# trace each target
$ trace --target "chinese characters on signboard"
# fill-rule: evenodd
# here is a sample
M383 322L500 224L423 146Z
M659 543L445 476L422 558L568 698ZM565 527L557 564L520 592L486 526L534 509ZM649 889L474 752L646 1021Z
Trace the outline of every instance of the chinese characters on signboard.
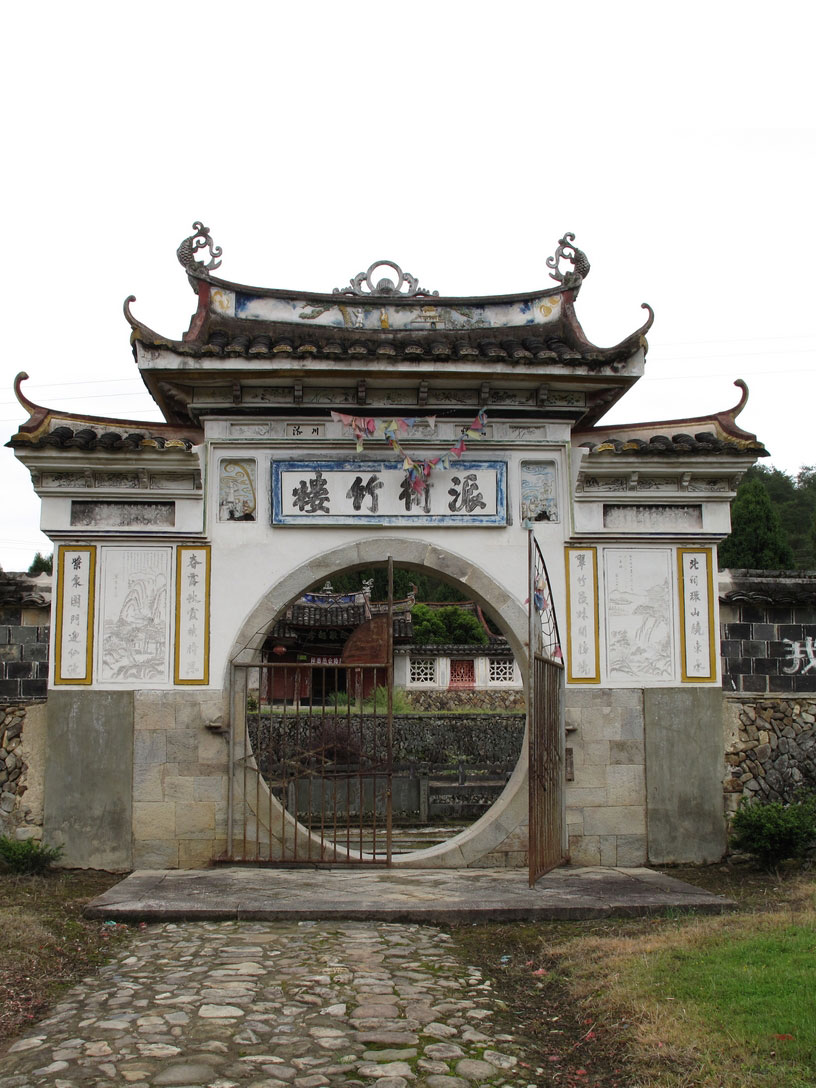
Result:
M95 546L73 547L60 546L59 550L58 567L58 590L55 673L54 684L90 684L92 680L91 670L93 635L93 608L95 557Z
M506 464L499 462L465 462L455 468L433 470L424 489L416 491L401 463L385 462L275 462L273 466L273 523L281 525L378 523L385 524L406 521L422 524L444 525L449 524L506 525L505 494Z
M567 582L568 636L568 680L574 683L600 683L598 652L598 599L597 550L592 547L566 547Z
M176 579L176 631L175 682L181 684L209 683L209 600L210 578L210 547L179 546L177 550Z
M680 581L680 595L682 611L681 628L683 681L711 681L715 679L715 659L713 638L712 557L710 549L678 549L678 566Z

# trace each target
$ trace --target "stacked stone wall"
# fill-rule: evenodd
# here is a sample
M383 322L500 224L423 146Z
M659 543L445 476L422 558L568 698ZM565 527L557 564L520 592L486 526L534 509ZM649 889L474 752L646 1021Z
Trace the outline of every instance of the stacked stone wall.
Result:
M402 693L413 708L422 712L468 710L512 712L523 712L525 708L525 699L523 691L516 689L476 689L469 691L427 691L408 689L400 689Z
M798 700L781 697L752 699L729 697L726 701L726 774L724 782L726 812L730 817L743 799L790 801L799 790L816 788L816 700Z
M40 716L36 707L30 705L0 704L0 834L20 839L41 838L43 821L41 779L42 771L42 754L36 724L32 719ZM27 717L30 728L26 730Z

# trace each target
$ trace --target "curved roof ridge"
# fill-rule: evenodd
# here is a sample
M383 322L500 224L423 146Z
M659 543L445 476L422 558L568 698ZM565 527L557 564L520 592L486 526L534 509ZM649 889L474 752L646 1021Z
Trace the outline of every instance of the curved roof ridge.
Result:
M19 427L17 433L11 436L11 442L16 438L24 441L34 440L47 429L48 423L55 418L85 424L91 427L100 426L112 429L117 428L133 430L142 430L184 439L196 444L201 441L203 434L201 428L159 421L134 420L63 411L39 405L32 401L22 392L21 383L30 378L26 371L20 371L14 379L14 391L18 401L29 413L29 419Z
M608 424L573 432L573 439L591 438L612 432L619 433L625 432L633 434L639 430L653 430L658 427L676 431L693 426L702 426L706 424L718 425L726 436L743 441L758 442L756 434L747 431L737 425L736 418L743 410L747 402L749 394L748 387L743 379L736 379L733 384L742 390L739 402L732 408L702 416L631 423Z

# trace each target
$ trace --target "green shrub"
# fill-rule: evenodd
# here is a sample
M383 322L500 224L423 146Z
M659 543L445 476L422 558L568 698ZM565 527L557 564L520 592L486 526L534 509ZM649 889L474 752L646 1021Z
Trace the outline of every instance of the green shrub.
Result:
M809 796L786 804L776 801L765 803L743 801L733 818L731 832L731 843L734 848L754 856L763 867L771 870L788 858L802 859L816 840L816 797Z
M63 847L49 847L34 839L20 841L0 835L0 859L9 871L19 874L38 874L47 871L53 862L57 861L63 853Z

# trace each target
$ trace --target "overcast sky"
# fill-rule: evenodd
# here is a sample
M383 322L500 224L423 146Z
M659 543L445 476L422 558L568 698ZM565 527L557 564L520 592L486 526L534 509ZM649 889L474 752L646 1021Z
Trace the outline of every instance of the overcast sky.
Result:
M789 472L816 461L812 417L816 403L816 330L813 319L816 169L812 37L804 3L570 3L367 3L144 2L134 5L77 1L7 6L0 69L4 104L3 339L0 427L3 443L27 417L13 399L12 377L24 368L31 400L64 410L147 420L161 418L137 376L121 306L134 293L134 313L154 330L179 338L196 301L174 254L195 218L204 220L225 252L219 276L254 285L329 291L380 258L394 259L430 289L453 295L523 292L550 285L545 262L567 229L593 263L576 308L589 338L604 346L616 343L643 323L642 301L656 309L645 378L605 418L610 422L679 418L722 410L739 400L732 380L744 377L752 393L740 423L767 443L773 464ZM2 448L3 519L0 528L0 566L20 570L51 543L38 532L39 505L25 468Z

